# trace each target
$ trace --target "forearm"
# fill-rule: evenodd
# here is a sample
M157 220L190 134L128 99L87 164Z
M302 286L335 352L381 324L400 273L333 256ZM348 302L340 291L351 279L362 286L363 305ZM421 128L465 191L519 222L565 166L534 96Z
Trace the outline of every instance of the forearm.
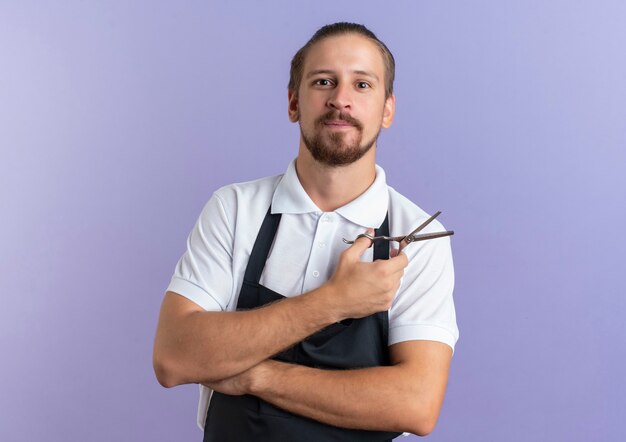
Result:
M400 365L351 370L324 370L274 361L263 362L263 368L255 378L250 387L253 394L279 407L309 418L335 426L357 429L406 432L418 434L426 434L431 423L431 408L418 382Z
M162 384L168 386L190 383L210 382L236 375L298 342L319 330L339 320L329 308L326 300L330 294L324 286L319 289L293 298L288 298L257 309L233 312L217 312L195 311L180 315L164 315L163 311L174 310L163 308L155 341L155 370ZM177 302L172 296L163 302Z

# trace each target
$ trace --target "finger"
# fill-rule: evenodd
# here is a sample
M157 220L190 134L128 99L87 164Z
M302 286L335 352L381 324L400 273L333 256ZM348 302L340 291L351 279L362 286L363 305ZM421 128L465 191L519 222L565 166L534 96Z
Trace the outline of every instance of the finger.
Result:
M395 257L400 253L400 249L392 248L390 250L390 257Z
M403 274L408 264L408 259L406 259L406 255L400 251L399 256L391 257L387 260L376 260L375 263L377 266L381 267L381 271L382 270L388 274Z
M401 251L410 243L406 241L406 238L399 243L399 250Z
M373 242L369 238L365 237L360 237L353 243L349 249L354 254L359 257L371 246ZM364 233L371 235L374 235L374 230L370 228Z
M408 258L404 252L399 251L396 256L390 257L391 258L385 262L389 265L392 271L401 271L408 266Z

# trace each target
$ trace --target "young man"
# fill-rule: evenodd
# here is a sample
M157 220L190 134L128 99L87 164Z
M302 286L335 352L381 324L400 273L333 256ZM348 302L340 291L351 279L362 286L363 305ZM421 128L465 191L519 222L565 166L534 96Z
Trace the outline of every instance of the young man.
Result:
M380 130L392 124L395 106L393 91L394 61L387 47L362 25L338 23L321 28L293 58L288 95L289 120L299 123L301 131L298 155L283 175L220 188L207 203L189 237L187 251L179 261L163 302L154 348L154 371L165 388L187 383L202 384L198 418L206 441L385 441L405 432L426 435L434 428L443 401L453 349L458 337L452 293L454 280L449 238L413 243L401 251L390 249L390 245L361 238L348 247L341 238L354 239L359 233L407 235L429 215L386 185L384 170L375 164L376 142ZM444 229L435 221L425 232Z

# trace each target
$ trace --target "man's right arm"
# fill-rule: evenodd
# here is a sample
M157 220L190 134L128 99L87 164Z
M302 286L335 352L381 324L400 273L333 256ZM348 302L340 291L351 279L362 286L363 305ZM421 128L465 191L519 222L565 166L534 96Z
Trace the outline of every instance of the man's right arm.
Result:
M205 311L195 303L173 292L167 292L163 301L154 345L154 367L157 378L163 386L170 387L182 384L216 381L238 374L294 344L333 322L328 311L324 311L322 299L326 288L321 287L318 293L311 292L297 297L284 299L261 308L246 311L226 312Z
M362 238L342 253L336 270L332 278L320 288L298 296L289 298L252 310L231 312L206 311L195 303L173 292L167 292L163 301L154 345L153 362L155 373L160 383L166 387L189 383L208 383L234 376L267 359L332 323L348 318L357 318L389 309L407 263L404 253L385 261L361 262L360 257L369 245L369 240Z

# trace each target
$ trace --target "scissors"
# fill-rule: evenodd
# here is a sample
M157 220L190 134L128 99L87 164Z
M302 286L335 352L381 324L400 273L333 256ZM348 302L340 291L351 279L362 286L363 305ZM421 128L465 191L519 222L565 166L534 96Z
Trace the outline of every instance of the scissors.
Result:
M413 242L433 239L453 235L455 231L447 231L423 234L417 234L442 213L438 211L425 221L408 235L391 237L387 236L374 236L364 233L359 235L352 241L343 238L343 242L347 244L352 244L362 237L368 238L371 242L370 247L375 241L380 240L391 241L400 243L405 242L405 246Z

